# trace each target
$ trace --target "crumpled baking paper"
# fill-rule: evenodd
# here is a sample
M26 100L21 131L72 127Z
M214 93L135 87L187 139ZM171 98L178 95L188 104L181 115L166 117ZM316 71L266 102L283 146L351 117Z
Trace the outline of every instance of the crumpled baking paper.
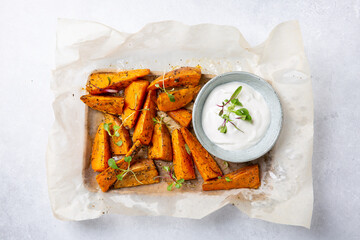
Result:
M55 121L50 133L46 159L49 195L54 215L61 220L81 220L97 218L104 214L113 213L132 215L164 215L189 218L201 218L228 204L233 204L250 217L278 223L310 227L313 205L312 166L313 136L313 104L312 89L309 66L304 51L300 29L296 21L282 23L273 30L266 41L258 46L252 48L237 29L233 27L208 24L190 26L177 22L169 21L148 24L138 32L133 34L123 33L104 25L93 22L62 19L58 21L56 59L56 68L53 72L51 88L55 96L53 105ZM106 193L88 187L84 177L86 158L89 151L88 141L87 108L79 99L85 92L84 88L89 74L94 70L107 68L116 69L149 68L154 71L170 70L175 66L195 66L200 64L203 73L216 74L232 71L247 71L261 76L271 84L278 94L282 104L284 116L282 132L276 144L269 154L257 160L260 164L262 185L259 189L238 189L227 191L204 192L200 191L173 191L168 193L150 192L144 193L111 191Z

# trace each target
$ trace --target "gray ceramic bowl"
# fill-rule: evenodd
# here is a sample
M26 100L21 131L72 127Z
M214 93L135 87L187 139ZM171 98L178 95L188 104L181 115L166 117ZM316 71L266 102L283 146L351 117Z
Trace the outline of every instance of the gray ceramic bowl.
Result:
M222 74L212 79L203 86L198 95L195 101L193 111L193 118L192 120L195 133L198 139L208 152L221 159L232 162L245 162L253 160L262 156L270 150L274 145L280 133L282 125L282 108L278 97L271 85L261 78L251 73L238 71L236 72L231 72ZM260 93L263 96L269 107L271 120L267 131L262 139L255 145L247 149L230 151L223 149L212 143L206 135L202 127L202 113L204 104L208 96L213 89L218 86L233 81L244 83L250 86Z

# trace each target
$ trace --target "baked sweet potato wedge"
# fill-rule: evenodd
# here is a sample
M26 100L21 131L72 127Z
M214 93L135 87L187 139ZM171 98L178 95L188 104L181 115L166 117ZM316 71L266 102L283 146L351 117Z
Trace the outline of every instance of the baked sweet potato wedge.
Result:
M161 76L156 79L149 85L148 90L153 90L157 89L156 84L159 84L160 87L165 88L170 88L184 86L195 86L199 84L199 81L201 77L201 69L196 67L181 67L181 68L171 71Z
M104 170L108 167L108 159L111 158L110 146L109 141L109 137L107 133L104 128L104 123L101 123L98 128L95 136L94 141L92 148L91 161L91 165L94 171L100 172Z
M146 90L150 82L142 80L138 80L130 84L125 90L125 101L124 108L122 116L123 124L126 128L130 129L134 127L136 123L136 121L140 112L139 110L142 108L143 104L146 94Z
M216 179L208 180L203 183L202 187L204 191L219 190L225 190L239 188L255 188L255 189L259 188L260 184L259 168L258 164L253 165L241 168L231 173L225 175L220 178Z
M113 155L123 155L127 153L130 149L132 145L131 137L130 136L129 132L126 128L121 125L121 120L113 115L107 114L105 116L105 123L107 123L109 127L109 130L112 136L111 138L110 136L110 141L111 151Z
M95 110L110 114L117 115L123 114L124 98L122 97L108 96L84 95L79 98L86 104L86 105Z
M154 163L153 160L149 159L142 159L140 160L139 160L130 167L130 170L134 173L128 172L126 175L122 180L117 180L114 185L115 189L119 188L132 187L142 185L146 185L150 184L159 183L160 179L158 178L154 178L158 176L158 172Z
M168 115L183 127L188 127L192 119L192 113L189 111L185 109L180 109L176 110L167 112Z
M186 144L183 137L182 136L181 132L177 129L172 132L172 140L173 158L173 162L175 175L177 179L182 179L186 180L195 179L196 177L193 162L191 155L190 150L186 148Z
M89 93L93 95L107 93L112 91L110 90L119 90L128 86L135 80L138 78L146 76L150 73L150 69L138 69L134 70L130 70L118 72L102 72L92 73L89 77L86 87L86 89Z
M102 191L104 192L108 191L111 186L116 182L117 178L116 176L121 173L121 169L126 169L127 169L129 163L126 162L125 163L124 157L116 162L117 165L120 169L112 169L114 168L109 167L107 168L102 172L96 176L96 180ZM137 152L141 149L142 145L140 141L136 141L133 145L129 151L125 156L135 156ZM136 161L136 159L132 159L134 160L130 162L130 164L134 164Z
M221 170L218 166L214 159L211 156L191 133L187 128L182 127L180 130L184 139L190 150L194 161L197 168L202 177L205 181L214 178L216 178L223 175Z
M139 118L136 124L132 138L134 142L138 139L144 145L149 145L150 142L152 138L154 126L153 119L156 115L156 91L152 90L150 90L147 95L143 108L144 109L140 114Z
M151 144L148 150L148 158L152 159L168 161L172 161L172 154L171 137L166 125L164 123L160 122L155 124Z
M167 112L179 109L185 106L192 101L195 95L199 92L200 88L200 86L195 86L197 87L192 87L184 89L168 92L168 93L173 95L175 101L170 101L168 94L164 92L160 93L157 99L157 105L159 110Z

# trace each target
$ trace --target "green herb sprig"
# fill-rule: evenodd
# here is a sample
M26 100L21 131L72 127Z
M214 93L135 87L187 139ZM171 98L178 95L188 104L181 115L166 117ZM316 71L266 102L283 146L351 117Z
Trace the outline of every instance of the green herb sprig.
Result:
M233 180L228 177L225 177L225 179L228 183L229 182ZM218 179L222 179L222 177L220 176L218 176Z
M170 102L174 102L176 101L174 95L168 92L164 87L160 87L160 86L159 84L155 84L155 86L165 92L169 98ZM175 90L173 89L169 90L171 91Z
M153 120L152 118L154 126L156 124L160 124L159 129L161 131L162 124L164 123L163 120L164 117L161 117L159 121L157 118L153 117Z
M120 133L118 131L121 127L122 126L114 125L111 123L104 123L104 130L106 130L110 137L112 137L114 140L114 137L119 137L120 135ZM116 142L115 144L118 146L122 146L123 142L123 141L119 140L121 141ZM111 127L112 126L113 126L114 134L112 134L110 129Z
M168 192L169 191L172 191L173 187L180 189L185 180L183 178L179 179L177 179L173 170L173 166L172 165L170 166L164 166L163 169L167 172L169 176L172 181L167 187Z
M124 161L128 163L128 168L126 169L122 169L118 167L114 159L112 158L108 159L108 164L111 168L121 170L119 171L123 171L120 174L116 175L117 179L121 181L122 181L125 176L129 173L131 173L133 174L135 179L141 184L144 184L140 181L139 181L136 175L130 168L130 162L132 161L132 157L130 156L126 156L125 158L124 156Z
M164 71L162 83L163 86L161 88L159 84L155 84L155 88L156 87L165 92L169 98L170 102L174 102L176 101L174 95L169 93L165 88L164 80L165 78L165 71ZM174 91L174 88L170 90L170 91Z
M249 112L246 108L242 108L235 110L235 107L243 107L243 105L237 98L240 93L242 89L242 86L239 86L232 95L229 100L225 99L222 103L222 105L216 105L221 108L220 113L219 111L219 116L224 119L223 123L217 128L220 132L225 134L227 131L227 123L229 123L233 125L237 130L242 132L244 132L240 129L234 124L232 119L230 119L230 113L233 113L240 117L235 118L240 119L246 121L252 122L252 118L249 113ZM227 110L228 114L224 114L225 108L228 104L230 104L229 105L226 110Z

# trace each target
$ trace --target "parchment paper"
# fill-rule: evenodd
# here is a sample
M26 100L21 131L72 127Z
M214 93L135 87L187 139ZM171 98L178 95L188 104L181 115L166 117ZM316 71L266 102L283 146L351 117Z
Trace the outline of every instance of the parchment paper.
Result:
M311 166L313 139L313 101L309 66L304 52L300 28L296 21L282 23L273 30L266 41L257 47L251 47L235 27L206 24L191 26L169 21L149 24L135 34L122 33L101 24L92 22L61 19L58 23L56 58L56 67L51 85L55 98L53 105L55 117L55 122L50 133L47 154L47 172L50 200L54 215L61 220L82 220L96 218L104 214L113 213L132 215L167 215L176 217L201 218L228 204L232 204L251 217L278 223L310 227L313 204L313 194ZM240 189L225 191L203 192L199 191L147 192L112 191L105 193L90 190L84 181L85 164L86 154L91 146L86 145L89 137L87 122L87 108L79 99L85 92L84 87L89 74L94 70L107 68L116 69L149 68L154 71L166 71L178 66L195 66L200 64L203 73L214 74L237 70L251 72L260 76L270 82L280 97L284 114L283 128L278 141L269 154L257 160L261 167L261 186L258 190Z

